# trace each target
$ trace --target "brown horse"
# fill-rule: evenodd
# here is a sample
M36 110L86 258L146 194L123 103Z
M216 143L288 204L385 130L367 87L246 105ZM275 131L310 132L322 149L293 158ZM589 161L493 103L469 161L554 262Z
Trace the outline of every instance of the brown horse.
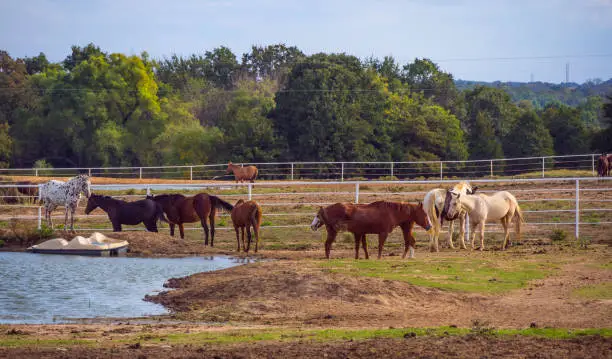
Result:
M257 170L256 166L251 166L243 167L234 164L230 161L226 170L226 174L233 172L236 182L240 182L249 181L253 184L258 174L258 170Z
M231 218L235 229L237 242L237 251L240 251L240 244L239 227L241 230L242 242L243 250L247 253L249 252L252 238L250 228L253 227L255 239L255 254L258 250L259 236L259 231L262 220L262 211L260 205L254 201L249 201L239 200L235 205L231 213ZM245 245L245 227L247 232L248 244Z
M366 234L379 234L378 258L381 259L383 247L387 237L395 227L401 226L403 233L405 248L402 258L404 258L410 249L410 258L414 257L414 248L416 241L411 232L415 222L428 231L431 227L431 223L421 203L417 205L403 202L376 201L367 205L357 205L345 203L337 203L325 208L321 207L310 227L315 230L325 224L328 232L325 248L326 258L329 258L331 246L338 232L346 230L352 233L355 239L355 258L359 259L359 243L363 247L366 259L370 258L367 251Z
M608 176L610 172L610 160L612 160L612 155L608 156L604 154L603 154L599 156L597 163L597 170L598 176L603 177Z
M147 196L147 198L153 200L161 205L170 223L170 235L174 237L174 227L178 224L181 239L184 239L184 223L191 223L200 221L204 231L205 245L208 245L209 233L209 228L207 222L207 216L210 223L210 245L214 247L215 221L216 209L225 210L229 212L233 209L232 205L215 196L209 195L205 193L201 193L194 196L189 197L179 194L165 194L154 196Z

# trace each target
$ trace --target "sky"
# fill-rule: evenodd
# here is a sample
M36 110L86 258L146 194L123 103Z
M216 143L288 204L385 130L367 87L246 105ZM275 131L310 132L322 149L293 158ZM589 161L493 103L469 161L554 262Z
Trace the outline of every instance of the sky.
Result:
M92 41L104 51L138 54L146 50L154 59L176 55L202 54L219 46L228 46L239 58L253 46L281 43L297 47L307 54L323 52L343 52L362 58L392 56L402 65L411 62L416 58L430 58L457 79L485 81L541 81L558 83L566 81L566 66L569 62L569 81L578 83L597 78L604 80L612 78L612 0L301 0L1 0L0 5L0 47L14 57L34 56L43 51L52 62L62 61L69 53L72 45L85 46Z

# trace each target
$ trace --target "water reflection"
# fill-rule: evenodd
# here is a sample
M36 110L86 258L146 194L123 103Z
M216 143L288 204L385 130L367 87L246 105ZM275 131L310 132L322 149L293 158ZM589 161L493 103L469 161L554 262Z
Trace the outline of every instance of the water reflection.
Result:
M178 258L114 258L14 253L0 253L0 323L43 323L64 322L72 318L117 317L134 317L148 315L165 314L166 310L160 305L142 301L145 295L164 290L163 283L170 278L185 276L196 273L223 269L242 264L251 263L255 259L217 256Z

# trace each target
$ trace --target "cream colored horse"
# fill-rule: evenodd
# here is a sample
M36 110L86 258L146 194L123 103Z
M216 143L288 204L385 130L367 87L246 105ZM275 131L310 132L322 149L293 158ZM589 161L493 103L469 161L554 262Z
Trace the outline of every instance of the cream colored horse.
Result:
M480 250L484 250L484 230L486 221L500 221L504 229L504 239L501 250L507 249L509 237L509 227L513 219L515 219L515 231L517 235L517 239L520 239L521 231L521 225L524 221L519 204L514 196L510 193L506 191L501 191L489 196L484 194L468 195L459 195L452 197L449 205L448 212L451 217L455 214L465 210L469 216L470 226L472 233L472 249L474 249L474 244L476 237L476 227L479 226L479 230L481 243ZM465 228L464 230L465 217L460 217L461 229L460 235L463 239Z
M453 237L454 227L454 219L456 219L445 214L443 210L448 192L452 196L471 194L476 191L468 182L460 182L451 189L449 190L439 188L431 190L425 195L423 203L424 208L432 223L432 229L429 233L430 242L429 243L430 251L435 252L439 251L438 243L443 220L447 220L449 223L449 246L454 249ZM464 238L462 236L460 240L462 250L466 248ZM460 213L459 216L465 216L465 213Z

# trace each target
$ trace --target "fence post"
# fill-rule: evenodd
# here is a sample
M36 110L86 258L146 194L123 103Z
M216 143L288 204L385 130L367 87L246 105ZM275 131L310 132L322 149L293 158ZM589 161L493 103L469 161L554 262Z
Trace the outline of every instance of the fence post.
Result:
M595 176L596 176L595 169L595 154L592 154L592 175Z
M291 163L291 177L290 177L293 182L294 179L294 163Z
M577 178L576 182L575 197L575 237L577 241L579 238L579 227L580 221L579 223L580 217L579 208L580 196L579 181Z
M38 222L37 226L38 230L41 230L42 228L42 206L38 206Z
M545 176L545 159L546 158L542 157L542 178L546 177Z
M391 177L395 176L394 175L394 162L391 162L390 173Z
M443 178L443 164L441 160L440 162L440 180L444 179Z
M252 198L252 183L249 183L248 186L248 200L251 200Z
M344 162L342 162L341 165L341 181L344 181Z
M493 162L491 159L490 164L490 176L493 177Z
M355 192L355 204L358 204L359 202L359 183L356 183Z
M35 177L38 177L38 168L35 168Z
M88 168L88 176L91 177L91 168Z
M190 181L193 181L193 166L190 166Z
M142 179L142 168L139 168L139 179Z

